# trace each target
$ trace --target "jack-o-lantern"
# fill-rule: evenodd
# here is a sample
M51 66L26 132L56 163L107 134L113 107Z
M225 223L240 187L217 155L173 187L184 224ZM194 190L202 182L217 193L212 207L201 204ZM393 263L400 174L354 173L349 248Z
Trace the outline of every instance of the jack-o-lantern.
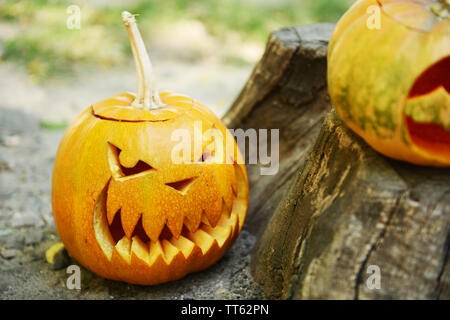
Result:
M390 157L422 165L450 166L450 2L446 0L360 0L355 3L340 20L335 29L329 46L328 57L328 84L331 100L338 113L350 128L363 138L376 150Z
M90 270L105 278L139 284L150 285L178 279L189 273L204 269L216 262L232 244L242 229L248 206L248 185L246 171L237 145L231 134L216 116L204 106L191 98L167 92L157 93L151 78L151 65L133 15L123 12L122 17L130 38L138 76L138 91L136 96L129 93L120 94L95 104L84 110L68 128L60 144L55 161L53 175L52 201L55 223L59 234L70 255ZM193 161L172 161L180 145L198 147L186 156ZM214 130L225 139L212 142L206 134L210 130ZM182 140L174 139L174 133L180 130L189 138Z

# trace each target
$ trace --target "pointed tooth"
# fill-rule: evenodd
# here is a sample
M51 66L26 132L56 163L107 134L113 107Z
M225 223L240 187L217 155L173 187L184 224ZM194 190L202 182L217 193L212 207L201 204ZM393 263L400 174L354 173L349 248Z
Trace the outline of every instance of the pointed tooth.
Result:
M201 218L201 222L206 225L211 226L210 222L209 222L207 217L205 213L205 211L203 211Z
M129 211L125 209L125 207L124 206L121 210L121 218L122 226L126 236L130 239L137 224L142 214L138 212L134 211Z
M192 241L198 246L199 246L202 251L203 254L206 254L207 252L211 247L214 243L214 238L204 231L200 229L193 233L189 231L188 238Z
M170 240L171 244L178 248L183 254L186 259L188 258L195 246L195 244L193 242L186 238L182 236L179 236L179 238L172 237Z
M195 232L196 228L195 228L194 224L191 223L189 219L185 217L184 221L183 223L190 232Z
M131 252L135 254L138 258L142 260L148 264L150 260L149 247L136 236L132 237Z
M231 185L228 185L227 190L227 191L223 196L223 201L228 208L231 208L234 198L233 190Z
M161 245L160 241L152 241L150 242L149 251L149 265L153 265L154 262L160 257L162 257L164 260L164 252L161 246Z
M237 197L238 190L237 189L237 183L235 175L234 175L232 179L231 184L232 192L234 197Z
M247 202L244 200L238 198L237 200L236 198L233 204L233 213L236 213L237 217L238 215L239 225L239 230L241 230L243 226L244 221L246 216L247 208Z
M144 213L143 216L142 221L143 227L147 235L151 240L155 242L159 240L159 237L164 226L166 222L166 220L163 214L159 214L154 212L151 213L153 214Z
M196 208L192 210L187 214L185 216L185 223L189 230L194 231L198 229L200 225L201 221L202 211L200 208Z
M237 214L233 212L229 212L231 213L223 213L217 225L218 226L226 227L229 226L234 226L237 220Z
M172 235L177 238L180 236L182 230L183 224L183 219L182 221L179 217L175 218L171 217L167 219L167 225Z
M131 263L131 241L125 236L120 240L119 240L115 247L115 249L124 260L129 264Z
M164 239L161 242L162 248L164 252L165 261L169 265L174 258L180 251L177 247L173 246L170 242Z
M118 210L114 211L113 209L109 209L109 208L108 206L107 213L107 221L109 225L111 225L116 215L120 210L120 207Z
M210 235L215 238L219 245L219 247L222 247L223 243L228 239L229 239L232 233L232 229L231 226L226 227L218 226L217 226L213 228L208 226L204 226L203 225L202 230L206 232Z
M215 226L219 220L220 219L220 215L222 211L222 207L223 201L220 200L220 197L218 200L211 203L206 207L204 211L207 218L211 226Z

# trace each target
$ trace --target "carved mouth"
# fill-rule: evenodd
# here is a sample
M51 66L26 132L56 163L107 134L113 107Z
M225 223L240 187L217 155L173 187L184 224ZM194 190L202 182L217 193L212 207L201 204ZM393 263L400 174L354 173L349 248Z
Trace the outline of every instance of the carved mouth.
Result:
M202 254L205 255L215 247L221 248L230 243L241 229L245 218L247 205L246 182L240 167L234 164L237 183L237 191L234 195L231 209L227 207L222 200L222 211L219 221L215 226L211 226L204 214L198 228L193 232L184 223L181 233L178 237L173 236L166 224L156 241L152 241L145 231L142 225L142 216L137 222L131 235L127 236L123 227L120 210L116 213L112 222L108 224L107 209L107 200L108 182L97 199L94 211L94 230L97 241L105 256L111 261L115 251L120 256L130 265L133 256L144 261L149 268L161 257L168 266L179 255L183 255L186 260L192 255L196 247L200 248ZM183 192L187 182L172 187L178 188Z
M427 69L417 78L410 91L405 105L404 118L406 129L413 144L422 150L430 154L450 160L450 98L449 94L450 90L450 56L442 59Z

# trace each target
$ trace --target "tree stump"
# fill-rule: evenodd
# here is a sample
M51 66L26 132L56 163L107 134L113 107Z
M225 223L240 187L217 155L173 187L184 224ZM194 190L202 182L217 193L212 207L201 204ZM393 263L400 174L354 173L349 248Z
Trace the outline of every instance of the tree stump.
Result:
M267 298L300 299L450 299L450 269L448 261L450 238L450 170L416 166L386 158L372 149L346 126L331 109L326 86L326 47L333 25L314 25L281 29L274 33L270 38L264 55L238 98L224 119L229 128L280 128L280 170L275 176L260 176L259 166L248 166L250 189L250 207L246 226L252 232L262 234L252 258L252 275L263 286Z
M263 285L268 298L322 299L450 299L450 277L448 259L450 235L450 169L420 167L389 159L376 152L346 127L333 111L325 120L320 133L311 152L276 211L259 243L252 262L252 271L256 280ZM371 282L374 268L379 270L379 288L374 288Z
M326 57L328 40L335 25L329 24L314 25L285 28L275 32L271 35L267 44L265 53L260 61L255 67L250 78L238 97L223 119L224 123L230 128L255 129L279 129L279 170L277 174L262 176L260 172L261 165L247 165L249 182L251 186L250 193L249 209L246 222L247 229L256 234L260 234L279 202L290 180L299 167L318 133L322 122L326 113L330 108L326 85Z

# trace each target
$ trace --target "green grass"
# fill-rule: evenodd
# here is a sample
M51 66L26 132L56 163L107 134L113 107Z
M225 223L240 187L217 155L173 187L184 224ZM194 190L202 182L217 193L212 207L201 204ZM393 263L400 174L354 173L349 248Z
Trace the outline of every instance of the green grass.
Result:
M45 80L57 74L70 74L76 66L85 65L99 67L107 67L123 63L129 59L129 43L121 22L120 13L124 10L139 14L139 25L144 37L156 32L160 25L183 19L196 20L202 22L210 34L219 39L224 39L231 34L238 35L242 42L251 41L263 44L271 31L284 26L321 22L336 22L353 0L301 0L270 1L271 5L259 5L258 1L226 0L197 0L133 1L127 7L94 5L90 2L80 2L81 14L81 30L70 30L66 28L67 10L68 5L76 4L76 1L37 0L21 1L3 0L0 4L0 21L17 26L21 31L4 41L4 52L3 59L15 61L25 66L32 77L38 81ZM226 58L232 61L240 61L238 57Z
M47 130L62 130L67 128L68 124L67 122L55 122L41 121L40 123L40 127Z

